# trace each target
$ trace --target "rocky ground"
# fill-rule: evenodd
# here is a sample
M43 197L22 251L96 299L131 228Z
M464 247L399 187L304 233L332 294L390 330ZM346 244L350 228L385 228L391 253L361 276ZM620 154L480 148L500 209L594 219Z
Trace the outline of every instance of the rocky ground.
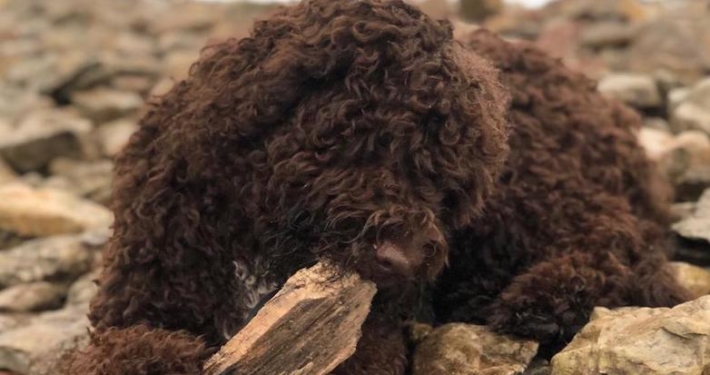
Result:
M0 374L53 374L52 360L86 340L86 309L95 287L92 282L100 261L100 250L107 237L112 217L106 206L110 190L112 161L135 128L145 99L166 90L186 73L204 44L216 38L244 35L252 18L270 9L264 5L179 2L168 0L0 0ZM530 40L562 59L570 66L600 80L599 90L640 110L647 124L638 137L678 189L674 228L679 249L675 266L681 279L700 297L710 292L710 226L710 131L710 6L706 1L563 0L537 11L503 8L499 1L481 0L484 6L467 5L464 15L467 20L478 20L509 38ZM482 327L455 325L440 328L416 327L412 336L420 343L414 368L416 374L560 374L589 373L700 374L709 367L710 296L673 309L596 310L594 319L566 350L549 363L535 359L537 344L494 336ZM427 0L421 6L436 16L456 14L443 1ZM470 27L459 22L460 31Z

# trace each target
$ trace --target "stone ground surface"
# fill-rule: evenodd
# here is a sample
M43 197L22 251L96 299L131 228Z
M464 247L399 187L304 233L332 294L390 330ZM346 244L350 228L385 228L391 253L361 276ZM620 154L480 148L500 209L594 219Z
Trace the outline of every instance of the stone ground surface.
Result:
M92 281L100 264L100 249L110 233L111 214L109 210L112 160L135 130L145 99L167 91L175 81L183 79L205 42L246 35L252 18L270 10L270 5L205 3L169 0L0 0L0 375L52 374L52 361L83 342L86 337L86 311L95 287ZM426 0L420 5L429 15L457 17L457 33L472 27L463 21L474 20L512 39L531 40L572 67L600 81L599 91L625 102L644 115L646 125L638 137L677 189L675 232L678 246L676 270L698 297L710 293L710 193L710 112L710 7L706 2L687 0L648 2L637 0L561 0L535 12L502 6L501 0L469 0L461 13L448 7L445 0ZM526 368L526 374L566 374L569 362L559 358L549 363L534 358L535 344L493 335L482 327L460 326L418 330L417 374L456 374L451 366L485 374L514 374ZM702 348L708 329L695 319L707 313L708 304L699 302L691 308L668 311L605 312L585 331L589 337L608 324L604 343L616 343L613 333L660 340L658 346L682 355L680 336L692 336ZM649 349L628 360L629 349L622 345L606 345L603 350L583 351L593 346L580 335L566 357L587 360L573 365L594 367L612 357L621 369L604 369L610 373L640 373L630 366L651 366L656 353ZM708 362L706 353L691 359L677 373L688 374ZM622 330L617 318L646 329ZM677 329L673 335L657 333Z

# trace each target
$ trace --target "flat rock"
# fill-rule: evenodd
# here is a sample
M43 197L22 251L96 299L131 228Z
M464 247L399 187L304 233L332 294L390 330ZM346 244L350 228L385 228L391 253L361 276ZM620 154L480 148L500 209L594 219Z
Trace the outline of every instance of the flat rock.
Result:
M25 236L46 236L69 233L78 233L89 229L108 227L112 222L112 214L107 208L87 200L81 199L65 191L44 188L36 189L19 182L0 185L0 229L9 231Z
M703 374L710 365L710 295L672 308L622 308L614 310L599 307L594 310L590 322L578 333L570 344L552 359L552 375L602 374L611 375L641 374L648 375L689 374Z
M688 289L693 294L695 298L698 298L705 295L710 294L710 273L707 269L683 262L671 262L671 266L676 275L677 279L681 285Z
M68 291L66 303L68 306L73 305L77 305L88 304L98 291L98 287L95 281L99 275L99 271L94 271L83 276L76 280L71 286Z
M26 312L53 309L60 307L67 293L67 285L65 284L41 281L27 284L20 284L1 290L0 291L0 311L5 312Z
M72 95L71 99L75 107L79 109L83 116L90 119L97 124L101 124L136 112L143 104L143 99L137 94L133 92L120 91L104 88L93 89L93 90L77 92Z
M695 211L693 215L674 224L672 226L673 231L682 237L688 240L710 242L710 189L704 192L697 203Z
M91 131L91 122L78 116L70 111L53 110L35 112L29 115L7 136L0 139L0 156L17 171L26 172L40 169L46 166L49 162L58 157L80 158L83 153L82 139Z
M138 128L137 121L130 119L120 119L102 125L96 130L95 135L102 151L103 155L110 157L116 156L123 148L127 144L130 137Z
M17 178L17 176L11 168L1 159L0 160L0 185L8 182L13 181Z
M69 282L90 271L95 263L95 255L98 251L98 247L88 244L81 235L65 235L27 241L21 245L7 250L0 251L0 289L16 285L41 281Z
M632 39L634 35L634 29L631 25L617 21L608 21L606 22L594 23L585 28L581 34L580 42L584 46L591 48L600 48L617 47L627 45Z
M454 323L435 328L418 346L414 356L413 375L513 375L522 373L528 366L537 352L538 345L536 342L517 339L511 337L498 335L483 326Z
M88 343L88 330L89 323L86 315L87 311L83 308L68 308L59 311L44 313L31 320L30 324L0 333L0 368L5 369L17 374L44 375L56 374L58 370L56 366L63 357Z
M598 90L604 95L621 101L632 106L639 108L653 108L660 107L662 101L659 89L653 77L641 74L621 73L616 73L607 76L601 80L598 86Z
M676 98L672 99L675 103L671 106L671 123L674 131L690 130L700 130L710 135L710 77L699 82L691 88L679 93L675 93Z
M56 160L50 164L49 169L53 175L41 183L41 187L60 189L68 191L79 196L87 198L103 205L107 205L110 197L113 171L113 163L109 160L85 161L61 158Z

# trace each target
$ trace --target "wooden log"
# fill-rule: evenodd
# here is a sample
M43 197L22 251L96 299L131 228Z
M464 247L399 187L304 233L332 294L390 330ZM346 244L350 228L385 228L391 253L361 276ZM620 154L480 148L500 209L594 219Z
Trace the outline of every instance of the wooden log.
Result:
M283 288L261 308L254 318L210 359L204 365L204 375L226 375L230 374L249 375L326 375L353 354L361 333L361 327L368 313L376 288L372 282L361 280L357 274L342 274L335 266L319 263L312 267L299 271L287 281Z

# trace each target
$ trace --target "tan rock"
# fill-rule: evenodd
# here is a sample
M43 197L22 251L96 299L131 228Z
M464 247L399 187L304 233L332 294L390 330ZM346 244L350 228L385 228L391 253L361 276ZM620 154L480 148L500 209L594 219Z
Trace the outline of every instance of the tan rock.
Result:
M702 194L701 199L697 202L694 214L672 225L673 231L685 239L706 242L710 242L710 188Z
M658 87L653 77L641 74L621 73L610 74L599 82L598 89L605 96L619 100L625 103L638 108L653 108L660 107L662 103L660 92Z
M685 287L693 294L695 298L698 298L705 295L710 294L710 272L706 269L690 264L682 262L672 262L671 266L676 274L677 279L681 285Z
M1 159L0 160L0 185L11 181L14 181L17 177L13 170Z
M66 304L69 306L74 305L88 304L97 292L98 288L95 281L99 275L99 271L94 271L79 278L72 284L68 291Z
M34 112L24 118L20 123L8 136L0 138L0 156L17 171L26 172L40 169L44 167L52 160L58 157L80 158L83 153L83 140L88 134L91 129L91 121L78 117L76 113L68 110L51 110Z
M60 307L67 292L67 285L59 283L52 283L41 281L27 284L20 284L1 290L0 291L0 311L9 312L25 312L52 309Z
M117 155L123 148L127 144L130 137L138 128L137 121L130 119L122 119L103 124L96 132L96 136L104 155L106 156L113 157Z
M109 160L87 161L82 161L62 158L56 160L50 164L49 170L53 175L41 183L41 187L60 189L65 190L103 205L107 205L110 197L113 171L113 163Z
M72 95L72 102L86 118L92 119L97 124L101 124L137 112L143 104L142 98L137 94L133 92L120 91L104 88L93 89L93 90L78 92Z
M0 289L16 285L41 281L69 282L90 271L95 264L98 247L86 242L82 236L58 236L28 241L14 248L0 251Z
M36 318L31 320L29 325L18 327L14 329L0 333L0 368L19 374L40 375L54 375L60 372L57 366L65 355L85 345L88 341L88 329L89 324L85 308L69 308L58 311L44 313Z
M602 374L611 375L641 374L648 375L689 374L703 374L710 365L710 295L672 308L623 308L615 310L596 308L592 314L590 323L576 336L570 344L552 359L552 375Z
M524 371L537 352L538 344L532 341L521 340L492 333L487 327L464 324L448 324L437 328L426 336L423 342L417 347L414 358L413 374L418 375L510 375L519 374Z
M108 227L112 221L112 215L108 209L95 203L78 198L71 194L63 191L50 189L35 189L21 183L0 184L0 229L9 231L26 236L45 236L68 233L77 233L88 229Z

